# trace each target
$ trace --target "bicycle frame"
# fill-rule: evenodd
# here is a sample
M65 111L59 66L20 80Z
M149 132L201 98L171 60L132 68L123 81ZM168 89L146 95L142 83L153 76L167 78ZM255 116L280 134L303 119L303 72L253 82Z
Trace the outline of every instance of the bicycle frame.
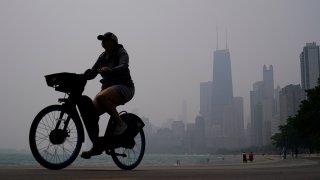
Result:
M67 98L61 98L57 101L62 102L62 106L66 111L70 113L70 114L76 121L80 121L82 125L81 127L80 125L80 137L82 144L85 140L85 137L83 125L83 121L79 114L77 109L77 105L74 101L72 97L74 96L70 96ZM64 112L61 112L59 119L55 128L56 129L58 129L61 123L61 120L64 114ZM70 119L70 115L64 123L63 131L64 129L65 131L68 126Z
M62 98L58 99L58 102L62 103L62 106L65 111L69 112L72 117L77 121L80 121L82 125L80 131L82 132L80 133L81 135L80 137L81 139L82 144L85 140L84 128L88 131L86 124L85 126L85 121L81 115L83 114L83 113L79 107L79 104L76 102L79 102L82 96L83 95L78 96L80 95L75 96L69 95L69 97L67 98ZM106 130L103 137L103 141L106 142L107 140L107 138L114 138L112 137L113 127L113 122L111 118L110 118L106 128ZM70 119L70 117L69 117L64 121L64 125L63 130L66 130L68 126ZM55 129L59 129L61 122L61 120L59 120L56 125ZM105 144L106 149L108 147L112 148L113 144L112 143L110 144ZM59 114L59 119L62 119L64 112L61 112L60 116ZM93 117L87 117L90 118L95 118ZM122 113L121 111L120 114ZM115 140L117 139L112 139Z

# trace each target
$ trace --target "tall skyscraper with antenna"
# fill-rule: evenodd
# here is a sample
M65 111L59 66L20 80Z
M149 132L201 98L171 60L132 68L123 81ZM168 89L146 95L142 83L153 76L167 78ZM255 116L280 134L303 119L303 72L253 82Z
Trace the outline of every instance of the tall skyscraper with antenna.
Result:
M216 51L214 51L213 68L212 85L211 102L211 106L210 119L208 124L213 125L213 124L218 125L222 124L224 106L228 106L228 105L232 104L233 100L232 76L231 70L231 66L230 53L227 46L227 31L226 34L226 49L219 49L219 45L218 26L217 28L217 40Z
M212 84L212 119L214 124L221 124L222 122L223 111L224 107L232 104L233 100L233 94L232 79L231 66L230 53L228 49L223 49L225 50L216 50L214 53L213 71Z
M217 48L213 54L213 66L212 81L208 82L204 82L200 84L200 112L205 121L205 125L206 144L208 147L223 148L234 148L243 146L243 98L233 96L232 74L231 69L231 60L227 42L227 30L226 33L226 49L219 49L218 38L218 31L217 34Z

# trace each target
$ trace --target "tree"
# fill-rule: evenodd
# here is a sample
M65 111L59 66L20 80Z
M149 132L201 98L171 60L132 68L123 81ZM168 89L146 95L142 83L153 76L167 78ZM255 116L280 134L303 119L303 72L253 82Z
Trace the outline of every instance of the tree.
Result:
M288 118L286 124L279 127L280 132L271 137L273 144L277 147L297 148L299 147L308 148L312 152L320 149L320 78L316 87L312 89L306 90L307 98L301 102L300 107L296 116Z
M302 137L298 129L297 129L295 123L296 125L297 118L295 117L289 117L287 120L287 121L286 125L279 126L279 128L280 132L271 137L273 144L274 145L279 148L285 147L290 149L293 150L299 147L303 141Z

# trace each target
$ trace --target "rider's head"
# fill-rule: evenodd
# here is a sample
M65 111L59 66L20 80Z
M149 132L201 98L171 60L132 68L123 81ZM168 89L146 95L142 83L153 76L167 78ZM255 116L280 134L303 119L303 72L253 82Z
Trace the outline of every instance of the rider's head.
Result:
M98 35L97 39L102 41L102 44L103 48L107 50L108 49L110 49L116 46L117 44L118 46L118 38L113 33L109 32L106 33L102 35Z

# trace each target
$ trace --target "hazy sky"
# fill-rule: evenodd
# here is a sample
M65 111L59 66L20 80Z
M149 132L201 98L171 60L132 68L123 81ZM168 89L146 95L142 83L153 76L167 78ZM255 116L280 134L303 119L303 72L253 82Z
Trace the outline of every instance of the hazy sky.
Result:
M109 31L114 32L129 53L131 73L136 86L136 95L131 102L120 108L132 111L138 109L139 115L147 117L155 124L159 125L170 118L177 119L181 112L181 104L185 99L188 109L188 122L193 122L199 111L199 83L212 80L213 53L217 48L217 26L219 34L219 48L226 48L226 29L228 33L228 46L231 56L232 72L234 95L244 97L245 109L245 122L249 117L249 93L254 82L262 80L262 65L273 65L275 85L282 87L289 84L300 84L299 55L306 42L320 43L320 0L223 0L219 1L211 0L124 0L106 1L56 0L52 1L40 0L0 0L0 82L0 148L28 148L28 135L31 122L37 113L46 106L57 103L57 98L64 95L46 86L44 75L59 72L71 72L80 73L91 67L103 49L95 36ZM92 97L100 90L99 77L88 83L85 93Z

